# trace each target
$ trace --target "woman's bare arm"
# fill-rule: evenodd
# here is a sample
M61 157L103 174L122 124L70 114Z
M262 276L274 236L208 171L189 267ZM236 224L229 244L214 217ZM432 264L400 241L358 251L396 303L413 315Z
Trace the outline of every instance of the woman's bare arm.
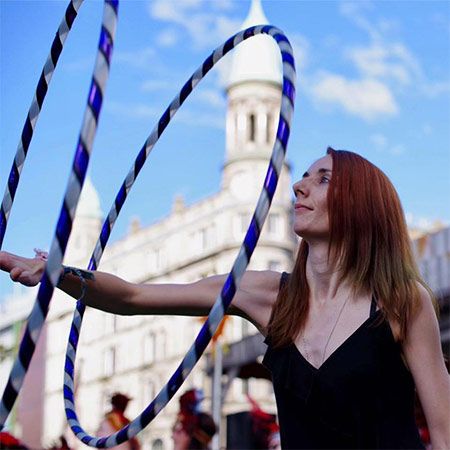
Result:
M421 299L421 308L417 315L412 319L403 349L409 367L413 376L430 432L432 447L437 450L450 449L450 378L445 366L440 341L438 321L428 292L420 285Z
M86 290L82 301L89 306L112 313L124 315L146 314L185 315L202 316L208 314L226 279L226 275L220 275L212 276L196 282L187 284L136 284L128 282L116 276L104 272L92 271L93 279L86 279ZM227 313L244 317L251 321L263 333L268 323L272 307L278 294L280 274L272 271L249 271L244 274L239 288ZM46 263L38 258L28 259L5 252L0 252L0 269L9 272L12 279L28 286L36 285L40 280ZM81 293L81 281L78 276L68 273L58 287L74 298L78 298Z

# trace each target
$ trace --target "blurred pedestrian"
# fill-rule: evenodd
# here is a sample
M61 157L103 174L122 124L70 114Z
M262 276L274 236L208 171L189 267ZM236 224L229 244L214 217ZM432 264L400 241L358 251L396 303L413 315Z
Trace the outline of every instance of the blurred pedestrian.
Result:
M0 449L3 450L28 450L28 449L20 440L15 437L10 433L6 431L2 431L4 432L0 432Z
M281 450L279 428L275 415L263 411L256 401L248 394L247 397L252 406L250 413L252 421L252 432L256 446L255 448L263 450Z
M192 389L185 392L180 398L180 411L178 415L172 431L172 437L174 444L174 450L182 450L209 449L209 445L217 429L213 419L211 415L204 412L200 411L200 404L204 397L201 391L196 389Z
M98 435L103 436L111 435L130 423L130 421L124 414L128 404L131 398L124 394L120 393L115 393L111 398L112 409L106 414L98 430ZM140 450L141 447L139 441L134 437L120 445L112 448L118 450Z

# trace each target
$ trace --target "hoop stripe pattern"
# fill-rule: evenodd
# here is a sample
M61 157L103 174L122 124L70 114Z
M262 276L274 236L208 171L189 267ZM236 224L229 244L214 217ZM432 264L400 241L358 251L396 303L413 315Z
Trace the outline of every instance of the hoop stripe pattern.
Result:
M9 175L8 180L0 210L0 250L5 234L8 220L14 199L23 166L40 112L52 77L67 36L77 15L79 7L83 0L72 0L66 10L65 15L58 29L55 37L52 43L51 50L41 73L34 97L28 112L11 170Z
M97 126L109 70L117 21L118 0L105 0L102 24L96 61L81 129L69 179L51 247L43 276L40 283L36 301L28 320L25 332L20 345L18 356L15 361L0 404L0 430L2 429L19 393L27 370L48 311L49 304L60 274L62 262L72 227L75 212L87 169ZM36 101L32 106L25 125L25 143L27 148L31 139L34 126L47 89L49 79L54 69L56 59L51 56L47 62L38 86L36 97ZM69 14L71 25L76 15L76 11L83 0L79 0L70 4L66 13L66 17L59 29L52 47L52 53L59 56L66 35L70 27L67 21L67 11L71 10ZM19 168L13 178L18 182ZM13 199L17 182L12 190L11 199ZM62 42L58 36L61 31L63 38ZM24 165L20 155L21 164L17 167ZM17 165L15 160L13 168ZM7 214L5 214L5 226Z
M88 435L79 423L75 408L74 389L74 371L76 355L85 307L82 302L77 302L70 333L66 356L64 382L64 397L66 416L71 429L82 442L92 447L107 448L116 446L135 436L147 426L166 405L182 384L200 358L218 327L239 285L258 240L272 201L285 156L293 113L295 92L295 68L292 47L282 31L270 25L251 27L236 34L215 50L194 73L164 112L140 151L131 169L122 184L103 226L88 267L91 270L96 270L117 218L130 190L152 149L174 115L199 82L222 57L244 40L259 34L266 34L272 36L279 46L282 58L283 70L282 100L276 139L262 190L246 236L220 294L217 298L207 320L201 329L195 341L166 385L140 415L126 426L112 435L104 437L96 437Z

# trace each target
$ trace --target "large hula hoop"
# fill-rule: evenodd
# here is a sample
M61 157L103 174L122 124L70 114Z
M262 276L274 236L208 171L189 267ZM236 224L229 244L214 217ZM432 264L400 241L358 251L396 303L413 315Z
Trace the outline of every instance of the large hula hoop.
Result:
M78 300L74 313L66 354L64 384L64 398L67 421L77 438L91 447L104 448L114 447L137 435L153 420L175 394L200 358L218 327L238 287L255 248L264 222L268 213L285 157L294 105L295 87L295 69L292 47L282 31L271 25L252 26L236 34L219 47L215 49L184 85L180 92L165 111L143 146L121 187L106 219L87 269L96 270L115 222L134 182L145 162L148 155L174 115L196 86L216 63L226 54L244 40L256 35L265 34L273 37L279 47L283 63L283 76L282 99L276 138L264 183L249 227L236 259L222 289L197 337L180 364L167 383L160 391L152 402L131 422L120 430L108 436L102 437L91 436L86 433L79 422L75 409L74 388L74 371L76 355L84 312L86 307L82 302Z
M49 304L60 275L62 261L64 256L81 190L84 182L102 105L110 65L117 22L118 0L105 0L98 49L86 107L69 178L55 232L35 303L28 319L23 338L0 403L0 432L4 427L5 423L14 405L22 385L48 312ZM7 222L27 152L33 133L48 87L66 38L83 0L71 0L52 45L50 54L44 66L23 130L8 182L0 213L0 246L6 230Z

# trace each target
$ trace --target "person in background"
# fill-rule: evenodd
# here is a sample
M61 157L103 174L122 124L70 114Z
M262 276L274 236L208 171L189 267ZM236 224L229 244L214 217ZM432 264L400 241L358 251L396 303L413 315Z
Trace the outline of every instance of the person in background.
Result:
M281 450L279 427L274 414L270 414L262 410L257 402L249 395L246 395L252 407L250 413L252 421L252 430L255 440L258 449L271 450Z
M174 444L174 450L184 450L209 449L209 445L217 430L217 428L211 415L200 411L199 406L204 397L201 390L192 389L185 392L180 398L180 410L172 430L172 437Z
M4 432L0 432L0 449L5 450L3 449L14 450L28 450L28 447L23 444L20 440L15 437L10 433L6 431L2 431Z
M111 435L130 423L130 421L124 414L128 404L131 398L121 393L115 393L111 398L112 409L107 413L101 423L97 433L100 436L104 436ZM122 444L113 448L117 450L140 450L141 447L139 441L134 437Z

